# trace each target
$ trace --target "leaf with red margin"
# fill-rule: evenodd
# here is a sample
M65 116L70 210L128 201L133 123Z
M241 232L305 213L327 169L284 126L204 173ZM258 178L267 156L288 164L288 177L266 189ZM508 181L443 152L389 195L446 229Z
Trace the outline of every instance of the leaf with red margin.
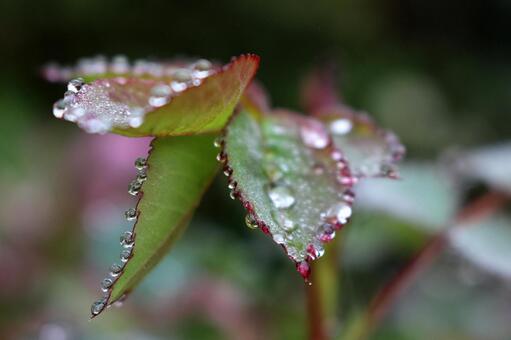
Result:
M229 184L233 191L232 195L238 197L248 210L247 225L260 227L263 232L272 235L274 241L285 248L289 257L298 264L298 269L305 278L308 274L308 266L306 262L320 257L324 252L322 243L329 241L335 236L335 231L346 223L351 215L352 193L350 189L353 182L347 164L330 142L330 137L320 121L302 115L280 111L255 117L247 111L242 111L234 116L226 128L219 159L226 162L225 171L229 178Z
M227 66L204 65L199 61L186 64L181 62L166 64L152 63L137 71L136 64L131 70L118 74L113 73L106 66L97 71L104 70L104 74L93 73L94 82L83 84L75 80L70 82L64 98L55 103L54 115L75 122L88 133L101 133L112 132L130 137L153 136L166 136L189 135L216 132L222 129L229 118L247 86L255 75L259 64L259 56L248 54L233 59Z
M377 126L375 122L365 113L355 111L344 104L336 93L335 82L333 78L334 72L333 67L314 70L308 77L302 88L303 103L309 112L325 123L332 135L334 144L341 150L349 161L352 172L356 177L387 177L394 178L398 177L396 165L404 156L405 149L396 135Z
M186 228L202 196L218 170L212 136L203 135L155 138L151 144L151 148L147 162L146 179L142 184L139 195L141 197L136 208L138 216L132 231L133 243L131 255L125 264L120 274L114 273L109 276L115 281L108 290L106 297L96 301L92 308L96 307L93 317L100 313L105 307L121 299L132 290L167 253Z

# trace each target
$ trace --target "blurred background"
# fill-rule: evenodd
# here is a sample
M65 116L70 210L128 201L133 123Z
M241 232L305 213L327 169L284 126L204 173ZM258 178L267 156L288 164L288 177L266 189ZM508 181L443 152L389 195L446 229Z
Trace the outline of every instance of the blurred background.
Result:
M489 190L511 191L511 3L504 0L472 1L369 0L265 1L129 1L1 0L0 5L0 152L0 186L3 192L0 207L0 339L303 339L307 337L303 281L279 249L261 233L244 227L242 206L228 198L223 177L213 184L184 238L120 308L111 310L89 323L89 307L99 292L99 282L119 253L118 236L126 228L122 211L134 204L125 190L134 173L133 160L146 153L149 140L87 135L74 125L53 118L51 104L62 96L64 85L47 84L40 76L40 67L50 61L70 64L84 56L124 54L131 58L197 56L226 62L232 56L251 51L263 57L258 77L268 88L275 106L300 110L300 83L309 70L323 60L332 60L340 66L339 79L344 100L355 108L366 110L382 125L396 132L409 150L400 181L361 187L353 221L343 232L344 247L340 254L342 277L338 326L341 330L348 315L364 308L374 294L436 233L450 225L459 207L476 195ZM450 245L398 300L371 339L511 339L511 228L508 208L496 216L483 221L471 232L452 234Z

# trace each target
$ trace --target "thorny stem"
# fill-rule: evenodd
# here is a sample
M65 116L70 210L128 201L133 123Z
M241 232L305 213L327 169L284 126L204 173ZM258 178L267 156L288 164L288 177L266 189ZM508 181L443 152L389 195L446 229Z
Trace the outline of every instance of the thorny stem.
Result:
M426 244L402 270L388 283L380 290L372 301L366 313L352 325L354 329L348 330L348 339L363 339L367 337L371 331L375 328L392 305L397 299L411 284L421 271L425 270L435 259L447 245L447 241L450 228L446 228L444 231L432 237ZM493 214L503 206L509 198L502 193L494 192L488 192L467 205L460 211L455 219L454 224L482 219Z

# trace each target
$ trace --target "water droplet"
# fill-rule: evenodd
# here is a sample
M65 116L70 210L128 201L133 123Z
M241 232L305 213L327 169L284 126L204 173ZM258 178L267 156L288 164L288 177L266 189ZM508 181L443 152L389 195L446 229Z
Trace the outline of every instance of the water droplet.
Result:
M352 214L352 210L351 206L343 202L339 202L330 207L326 214L326 216L330 218L334 218L338 223L345 224Z
M141 183L145 182L147 180L147 176L145 170L141 170L143 171L139 171L137 176L136 180Z
M137 212L135 208L129 208L129 209L125 211L125 217L128 221L132 221L136 219L137 217Z
M233 191L230 191L229 195L232 200L235 200L237 198L238 194L239 193L235 190L231 190Z
M232 175L233 171L233 169L231 167L227 166L225 167L224 167L223 171L224 175L228 177Z
M285 236L281 234L274 234L273 236L273 240L278 244L284 244L285 242Z
M331 122L329 126L331 133L335 135L343 135L347 134L352 130L353 126L352 121L346 118L341 118Z
M187 89L187 84L183 82L173 81L172 81L170 86L174 92L181 92Z
M325 251L323 247L321 245L317 245L309 244L306 250L308 255L311 260L315 260L323 256Z
M278 224L280 226L286 231L289 232L295 229L295 224L293 221L280 211L272 211L272 214L271 212L273 218Z
M331 241L335 238L336 232L335 234L335 229L333 225L329 223L324 223L320 228L321 232L319 236L319 240L322 242L326 243Z
M169 102L169 98L167 97L161 97L151 96L148 101L149 105L150 105L154 107L159 107L163 106Z
M127 57L122 55L117 55L112 58L112 61L110 66L113 73L120 74L128 73L130 69L130 67L129 62Z
M223 138L221 136L217 137L214 141L214 146L217 148L221 148L223 146L224 142Z
M131 256L132 252L132 248L128 248L121 251L120 258L123 263L127 262Z
M101 287L103 291L107 290L113 285L114 281L112 278L106 278L101 281Z
M137 180L134 180L129 184L128 193L133 196L137 196L139 194L142 184L141 182Z
M141 126L143 123L143 118L141 117L131 117L133 118L129 118L128 123L129 126L133 128L137 128Z
M173 79L179 82L186 82L192 80L192 74L190 70L183 68L179 69L177 69L173 74Z
M257 229L258 227L257 221L256 220L252 214L247 214L245 218L245 222L247 226L248 227L252 229Z
M91 307L91 313L93 316L97 316L98 315L105 309L107 300L106 298L101 298L93 303Z
M227 157L225 153L224 152L220 152L217 156L216 158L218 162L225 163L227 161Z
M87 133L98 134L104 134L110 130L112 125L108 122L103 121L98 119L91 119L79 124L81 128L82 127Z
M72 108L64 115L64 119L68 121L75 122L81 117L85 115L85 110L82 108L78 107L76 108Z
M199 59L195 64L195 69L202 71L205 71L211 69L212 65L212 64L209 60L203 59Z
M232 181L228 183L228 188L232 190L236 188L237 187L237 183L236 181Z
M66 105L63 99L60 99L54 104L53 109L53 115L57 118L62 118L66 109Z
M67 90L72 92L75 93L79 92L83 85L84 85L84 81L83 78L78 78L70 80L67 85Z
M134 237L132 232L131 231L127 231L123 233L120 238L120 242L121 246L126 247L132 247L134 242Z
M134 164L136 169L138 170L142 170L146 168L147 166L147 160L145 158L141 157L140 157L136 159Z
M300 131L301 138L304 144L309 147L317 149L322 149L326 147L330 142L330 137L322 123L313 120L309 120L305 124L301 126Z
M296 268L300 275L304 278L305 282L309 282L308 281L310 277L311 271L309 263L306 261L303 261L296 263Z
M112 276L116 276L122 272L124 266L120 264L116 263L113 263L110 267L110 271Z
M295 199L291 192L289 188L282 186L276 186L278 187L271 188L268 192L269 197L276 208L280 209L284 209L289 208L295 203Z
M351 190L349 189L345 191L342 196L342 199L349 203L353 203L355 198L355 193Z

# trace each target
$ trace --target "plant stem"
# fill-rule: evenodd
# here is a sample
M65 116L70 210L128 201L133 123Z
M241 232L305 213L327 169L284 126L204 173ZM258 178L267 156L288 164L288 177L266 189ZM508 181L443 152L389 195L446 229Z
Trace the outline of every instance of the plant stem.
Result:
M322 340L331 338L334 330L337 317L338 297L340 277L340 267L338 259L339 250L339 246L342 242L342 233L325 247L325 256L315 262L311 276L311 285L306 286L306 293L309 329L309 339L314 340Z
M411 284L421 271L425 270L428 267L447 245L448 235L450 228L446 228L444 231L432 237L426 244L402 270L387 284L380 290L372 301L367 311L353 322L348 332L349 336L343 337L345 339L365 339L369 334L378 324L396 300ZM491 215L499 209L507 202L508 198L503 194L495 192L488 192L467 205L459 212L453 224L482 219Z

